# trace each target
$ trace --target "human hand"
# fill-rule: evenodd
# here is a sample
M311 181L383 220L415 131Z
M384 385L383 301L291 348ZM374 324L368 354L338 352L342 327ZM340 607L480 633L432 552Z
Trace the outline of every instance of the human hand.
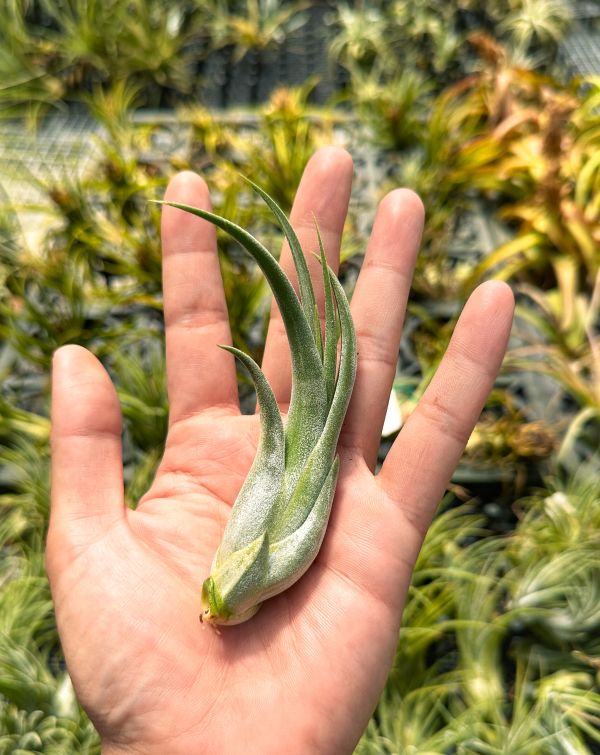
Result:
M168 755L203 753L351 753L375 707L393 659L404 600L422 539L493 383L505 349L512 317L513 297L507 285L491 281L478 288L467 303L441 365L421 401L404 426L378 475L373 474L383 420L395 371L404 311L423 224L423 205L411 191L399 189L382 200L351 304L357 334L359 358L355 389L339 442L341 468L332 514L320 553L304 577L286 592L267 601L250 621L215 632L199 625L200 587L208 572L232 504L252 462L258 438L258 417L240 415L233 357L215 344L231 342L212 224L170 207L163 208L163 278L170 423L164 456L152 486L134 511L124 505L121 454L121 420L117 394L106 372L93 355L77 345L58 349L53 364L52 431L52 502L46 557L59 631L76 694L100 733L106 755L120 752ZM307 253L317 249L313 215L318 219L330 265L335 269L352 176L352 161L341 148L325 148L313 156L300 183L291 219ZM274 308L262 366L284 413L290 396L289 353L281 319ZM172 179L165 198L209 209L208 189L197 175L185 172ZM308 254L308 263L318 282L320 265ZM283 254L284 269L291 270L289 255Z

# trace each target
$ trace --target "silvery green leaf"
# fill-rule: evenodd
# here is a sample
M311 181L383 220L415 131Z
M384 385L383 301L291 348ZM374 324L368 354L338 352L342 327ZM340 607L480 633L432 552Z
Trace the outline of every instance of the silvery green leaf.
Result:
M261 267L277 301L289 341L292 365L292 390L290 408L285 423L281 419L273 393L261 369L249 356L230 346L223 347L235 355L247 368L254 382L260 407L261 437L254 462L235 502L221 542L202 588L202 620L216 624L235 624L250 619L264 601L286 590L305 573L316 556L324 537L334 495L339 466L336 450L339 434L350 399L356 372L356 339L349 307L343 288L326 263L322 241L317 228L323 277L325 308L325 332L323 337L310 276L297 236L282 211L265 192L252 184L272 210L288 241L298 277L301 299L274 257L244 229L210 212L180 204L166 203L214 223L241 243Z

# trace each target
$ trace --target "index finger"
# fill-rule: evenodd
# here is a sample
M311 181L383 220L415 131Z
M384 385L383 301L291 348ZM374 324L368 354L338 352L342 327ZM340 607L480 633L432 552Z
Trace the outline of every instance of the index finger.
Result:
M230 344L232 340L217 251L215 227L208 222L174 207L164 206L162 215L163 275L166 354L170 416L170 425L213 406L225 407L233 411L239 410L235 368L232 355L218 348L217 344ZM204 181L193 172L187 171L177 175L169 185L164 199L197 206L209 210L211 206L208 189Z

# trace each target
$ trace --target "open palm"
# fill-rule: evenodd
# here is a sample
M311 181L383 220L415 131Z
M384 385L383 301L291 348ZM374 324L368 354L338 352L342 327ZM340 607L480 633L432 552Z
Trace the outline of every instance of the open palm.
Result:
M61 640L78 697L101 734L104 753L351 753L375 706L393 659L403 603L422 538L497 373L510 328L513 296L504 284L486 283L468 301L444 360L416 411L410 416L377 477L373 473L381 428L394 375L403 315L423 223L423 207L412 191L395 190L381 202L352 302L359 356L356 386L339 444L340 476L327 536L315 563L295 586L271 600L248 622L216 632L198 622L200 585L208 573L230 509L252 461L259 433L258 418L240 415L233 358L215 344L231 342L212 225L168 206L163 215L164 295L170 424L165 453L154 483L135 511L125 508L121 466L120 413L116 393L106 372L92 354L77 346L62 347L55 356L53 375L53 486L47 562ZM330 265L335 269L352 176L351 158L341 149L327 148L315 154L306 168L292 213L292 222L307 254L317 249L313 215L321 228ZM285 414L290 395L289 355L281 319L274 308L262 367ZM197 175L183 172L170 183L167 199L209 208L208 189ZM289 253L284 249L283 266L290 272Z

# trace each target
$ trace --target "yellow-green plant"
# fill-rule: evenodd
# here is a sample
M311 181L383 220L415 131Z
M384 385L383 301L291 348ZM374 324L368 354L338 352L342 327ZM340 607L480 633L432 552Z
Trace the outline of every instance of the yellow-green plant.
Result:
M389 25L389 21L380 9L369 4L362 3L354 9L348 2L337 6L335 19L336 27L335 33L329 47L330 56L339 63L349 68L358 67L371 64L379 57L385 57L389 50L389 45L385 35Z
M489 255L478 264L468 282L469 286L493 270L495 277L527 280L533 273L542 276L548 272L558 277L557 266L565 256L575 260L587 285L592 287L600 265L598 246L600 242L600 160L598 156L600 141L600 119L588 101L598 103L600 88L599 82L592 81L584 94L574 85L566 89L548 85L539 88L538 102L515 104L491 136L502 139L504 147L501 155L487 166L477 180L482 188L493 189L503 197L498 215L517 229L516 236Z
M273 92L268 103L261 108L258 140L248 145L247 159L255 168L257 180L261 185L286 212L291 208L294 192L310 157L318 147L330 142L333 138L333 126L336 120L335 116L326 110L316 111L309 106L309 97L317 82L316 77L311 77L301 86L292 88L282 87Z
M516 334L522 343L509 350L506 361L506 368L548 376L575 405L563 434L557 458L561 463L576 466L582 461L576 447L590 425L598 429L600 418L600 344L595 328L600 310L600 270L597 274L595 286L589 293L581 283L577 261L569 257L558 257L554 263L558 286L545 292L528 285L521 286L520 290L526 297L517 308ZM584 447L588 452L595 443L593 434Z
M333 126L344 118L310 106L309 97L316 84L316 78L310 78L301 87L281 87L273 92L268 102L263 105L255 116L238 119L234 116L224 119L218 118L202 108L182 108L179 113L180 120L191 125L193 132L193 142L199 147L191 158L191 167L210 177L211 184L216 186L219 199L219 213L234 217L243 226L246 221L239 201L240 183L238 173L242 171L252 174L263 188L286 212L290 210L294 194L309 158L319 147L330 143L334 137ZM259 208L251 206L246 213L254 217ZM256 122L252 125L248 124L249 119Z
M33 412L19 408L4 398L0 396L0 482L2 489L0 496L0 548L16 543L34 552L42 549L48 520L49 482L49 440L50 424L48 419Z
M287 34L303 25L306 21L306 16L302 13L310 3L297 1L283 5L277 0L243 0L239 3L232 3L227 0L212 0L204 5L211 31L212 45L216 48L233 45L235 58L239 61L250 50L264 50L283 43Z
M492 270L497 277L525 279L548 273L559 253L577 257L591 281L598 265L596 251L600 234L598 215L598 143L597 86L593 81L581 97L576 84L563 86L522 63L486 33L472 33L468 39L482 61L481 68L431 99L416 148L398 160L394 179L428 197L429 216L424 238L427 252L417 263L415 286L418 291L437 298L451 298L470 289ZM446 252L458 220L466 209L483 213L487 217L501 220L499 246L476 264L451 264Z
M437 299L441 298L450 299L458 295L465 277L465 270L449 263L447 249L459 215L473 204L473 190L482 171L500 157L503 147L502 141L484 138L492 126L485 95L495 87L495 77L482 76L466 78L448 88L430 100L419 132L417 148L397 159L397 167L394 180L428 198L428 221L425 228L424 241L427 253L420 256L417 262L414 284L417 291Z
M337 440L351 395L356 369L356 340L350 311L342 286L326 264L324 250L319 238L325 300L325 332L323 337L311 279L299 240L284 213L268 194L253 184L275 216L290 246L300 288L300 300L277 261L263 245L241 227L212 213L183 204L167 203L212 222L240 242L262 269L280 309L290 345L293 389L285 428L274 395L261 369L251 357L232 346L223 347L235 355L248 370L254 382L261 411L261 435L256 457L235 503L208 577L202 587L202 620L218 624L235 624L246 620L256 613L263 601L283 591L300 578L316 557L325 533L338 473ZM341 348L338 369L337 359L338 327L340 332Z
M427 109L433 89L433 83L417 69L390 67L388 61L377 59L373 66L367 71L357 66L350 66L350 87L347 97L361 119L371 124L375 143L389 149L404 150L414 147L422 141L424 125L427 115Z
M27 32L36 52L41 48L45 53L45 65L63 85L65 93L70 99L87 90L91 84L126 79L143 85L147 99L158 104L161 87L171 87L183 92L189 91L192 81L191 64L193 60L188 43L198 35L206 19L199 5L193 10L185 0L168 4L162 0L111 0L107 2L66 0L60 3L41 0L40 4L48 22L45 27L37 26L25 17Z
M24 116L29 120L31 126L49 108L57 105L65 93L65 86L53 64L55 51L53 43L33 28L27 17L32 4L27 0L3 0L0 4L0 15L3 20L0 28L0 118L14 118Z
M509 11L498 26L500 32L507 32L518 49L527 50L536 42L538 47L544 45L548 48L555 47L564 35L572 18L571 4L564 0L521 0L517 2L513 1Z

